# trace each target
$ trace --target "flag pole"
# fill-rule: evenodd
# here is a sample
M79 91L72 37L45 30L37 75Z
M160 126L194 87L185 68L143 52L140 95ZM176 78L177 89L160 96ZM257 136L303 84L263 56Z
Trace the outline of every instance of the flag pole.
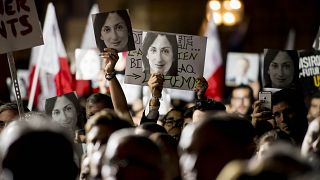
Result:
M46 45L44 45L40 47L40 51L38 57L37 56L37 61L34 75L33 77L31 90L28 103L28 108L31 112L32 110L32 108L34 103L35 93L38 81L38 79L40 71L40 66L44 51L44 46Z
M15 92L15 96L18 108L19 116L20 120L22 119L24 112L23 105L22 103L20 90L19 85L17 78L17 73L15 65L14 58L12 52L8 52L7 54L7 58L9 66L11 76L14 87Z

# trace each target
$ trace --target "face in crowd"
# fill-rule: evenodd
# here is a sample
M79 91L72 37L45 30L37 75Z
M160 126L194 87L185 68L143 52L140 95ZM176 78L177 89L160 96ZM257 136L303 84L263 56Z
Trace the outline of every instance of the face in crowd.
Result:
M150 67L150 73L157 73L166 74L169 70L172 64L174 59L173 57L173 53L172 46L169 41L165 35L158 35L154 41L150 46L147 53L147 56L146 56L149 61Z
M65 96L59 96L61 97L57 97L54 107L52 111L52 116L53 120L57 122L64 127L71 130L75 130L77 121L77 113L75 105Z
M270 76L271 81L272 83L272 87L275 88L281 88L288 87L292 82L294 78L294 66L293 61L292 61L290 56L285 52L280 51L273 60L270 64L269 67L268 73Z
M101 40L103 40L106 46L106 47L115 49L119 51L124 51L128 49L127 45L128 43L128 29L124 20L115 12L111 13L109 13L107 18L101 30Z
M251 99L250 96L250 92L248 88L237 88L232 91L231 106L235 111L241 114L246 115L249 111L252 105Z
M310 105L309 111L308 114L308 118L309 122L313 120L318 117L320 117L320 98L312 98Z

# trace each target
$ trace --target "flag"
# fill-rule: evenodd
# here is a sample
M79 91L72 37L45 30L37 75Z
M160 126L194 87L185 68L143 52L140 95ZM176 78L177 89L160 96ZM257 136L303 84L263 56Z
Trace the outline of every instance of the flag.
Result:
M208 98L211 98L217 100L221 100L223 95L223 90L224 80L223 82L224 72L223 63L221 54L220 43L217 30L216 25L213 20L213 18L211 18L207 25L207 29L205 35L206 37L207 35L207 43L205 60L204 71L204 77L207 81L209 86L205 94Z
M94 4L91 8L87 21L84 33L82 39L80 48L83 49L97 49L93 27L93 24L91 15L99 13L99 11L98 4ZM89 94L91 91L91 84L90 80L76 80L75 75L73 83L75 88L75 90L79 96L84 96L89 95Z
M72 78L66 52L61 36L54 7L52 3L49 3L47 9L43 30L44 45L32 48L31 57L29 68L30 73L29 80L29 86L28 90L29 98L29 102L28 106L31 110L34 104L39 110L43 110L44 104L45 99L55 96L57 96L73 91L72 84Z

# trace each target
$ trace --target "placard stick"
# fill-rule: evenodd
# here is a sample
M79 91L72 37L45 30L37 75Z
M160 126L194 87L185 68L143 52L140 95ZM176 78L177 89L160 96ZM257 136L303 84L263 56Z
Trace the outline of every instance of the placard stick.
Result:
M8 52L7 55L8 62L11 76L14 87L16 100L18 108L19 116L20 120L21 120L24 114L23 104L22 103L20 90L19 85L17 78L17 74L14 60L12 52Z

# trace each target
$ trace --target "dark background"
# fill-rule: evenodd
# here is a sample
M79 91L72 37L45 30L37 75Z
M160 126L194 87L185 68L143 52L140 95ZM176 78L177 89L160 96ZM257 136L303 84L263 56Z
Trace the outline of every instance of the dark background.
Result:
M262 52L264 48L269 48L284 49L290 29L294 29L296 34L294 48L297 49L310 49L319 27L320 23L320 0L269 0L265 1L249 0L243 0L244 12L244 17L242 22L238 25L229 27L225 26L219 26L218 29L221 43L222 55L224 60L228 51L247 52ZM178 33L185 34L198 35L205 13L207 0L102 0L98 1L100 11L104 11L122 9L129 9L132 20L133 28L139 29ZM70 59L74 57L74 49L79 47L91 5L97 1L92 0L56 0L52 1L56 8L61 34ZM5 81L10 75L6 57L0 54L1 67L0 65L0 100L5 101L9 101L9 93ZM29 62L30 50L13 52L17 68L28 69ZM51 1L45 0L35 0L40 20L43 23L47 5Z

